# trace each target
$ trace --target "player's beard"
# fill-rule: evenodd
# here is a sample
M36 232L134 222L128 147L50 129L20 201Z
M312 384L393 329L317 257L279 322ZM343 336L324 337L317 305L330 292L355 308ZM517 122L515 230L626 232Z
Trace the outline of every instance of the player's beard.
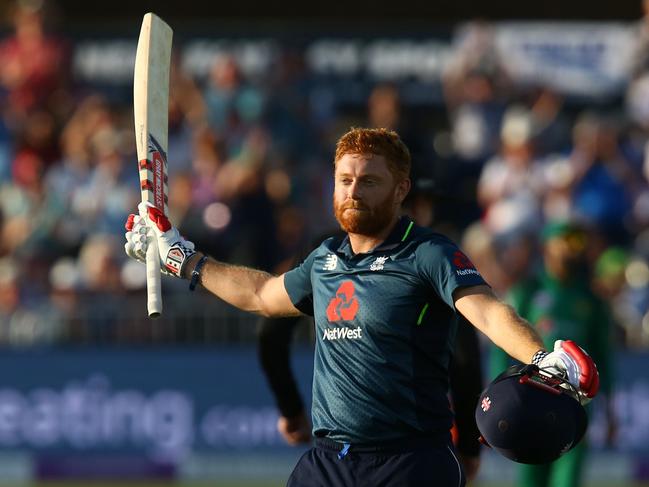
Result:
M345 232L350 233L368 236L374 236L379 234L393 221L395 210L393 195L391 192L384 200L374 207L371 208L360 201L354 200L347 200L340 204L334 197L333 203L335 216L341 227ZM363 210L359 212L350 212L345 210L353 208Z

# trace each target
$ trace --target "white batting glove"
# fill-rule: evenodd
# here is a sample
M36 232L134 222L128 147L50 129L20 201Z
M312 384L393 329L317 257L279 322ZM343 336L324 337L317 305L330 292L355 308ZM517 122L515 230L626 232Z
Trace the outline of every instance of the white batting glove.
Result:
M126 232L126 238L125 251L128 256L143 263L145 263L147 247L152 238L156 238L160 259L160 268L164 274L181 277L185 262L195 253L195 245L181 237L177 229L173 227L164 213L157 208L142 201L138 206L139 215L130 214L125 224Z
M597 393L599 389L599 376L596 365L592 359L584 350L571 340L557 340L554 345L554 350L551 352L534 359L533 362L541 369L548 369L549 372L565 377L566 380L578 390L579 394L579 399L582 405L588 403Z

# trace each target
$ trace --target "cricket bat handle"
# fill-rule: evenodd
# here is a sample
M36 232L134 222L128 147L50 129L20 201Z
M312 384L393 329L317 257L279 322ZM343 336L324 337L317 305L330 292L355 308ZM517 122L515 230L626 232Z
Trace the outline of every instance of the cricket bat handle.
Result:
M148 314L150 318L157 318L161 315L162 311L161 280L160 261L158 251L157 241L155 237L149 242L146 253L146 266L147 288L147 304Z

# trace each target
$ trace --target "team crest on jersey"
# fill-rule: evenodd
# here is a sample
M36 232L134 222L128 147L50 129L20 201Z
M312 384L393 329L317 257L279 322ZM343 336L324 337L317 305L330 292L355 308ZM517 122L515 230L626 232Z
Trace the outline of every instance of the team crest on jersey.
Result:
M381 257L377 257L375 261L370 265L370 270L373 271L377 271L382 270L384 269L384 265L388 258L387 256L383 256Z
M337 267L338 259L336 255L334 254L327 254L324 266L323 265L323 270L330 271L335 270Z

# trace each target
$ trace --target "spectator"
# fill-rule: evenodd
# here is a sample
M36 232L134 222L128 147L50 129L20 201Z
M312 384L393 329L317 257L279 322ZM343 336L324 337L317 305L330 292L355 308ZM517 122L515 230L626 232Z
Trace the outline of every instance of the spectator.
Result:
M9 257L5 257L0 260L0 343L13 346L26 346L38 344L50 344L60 339L60 330L55 323L49 322L49 317L44 308L42 298L32 291L32 296L27 295L20 278L25 271L25 267L19 260Z
M48 191L44 184L44 162L37 154L25 152L19 155L13 162L13 179L11 183L6 183L0 187L0 210L4 217L1 230L3 252L25 257L44 256L56 256L61 250L59 243L59 224L63 220L65 208L62 200L59 194Z
M83 318L86 324L84 339L91 343L98 343L117 339L117 329L121 316L121 308L115 304L123 293L120 275L120 247L112 234L96 234L85 240L79 255L79 269L80 277L84 290ZM112 299L105 298L110 295Z
M261 122L264 111L265 101L260 91L245 82L242 72L236 60L230 56L224 56L215 59L204 95L207 108L208 123L213 130L227 141L228 156L237 156L249 129Z
M540 157L544 157L554 153L560 153L564 152L568 149L570 142L570 123L563 111L564 105L564 100L563 96L547 87L540 87L536 90L534 90L530 109L530 115L532 120L533 132L533 144L536 152Z
M492 27L482 22L474 22L467 25L459 34L454 43L454 52L442 78L446 105L451 122L454 147L459 158L463 161L480 165L495 152L498 132L507 99L511 92L506 74L501 65Z
M487 220L492 212L500 213L499 217L493 218L501 223L508 222L501 214L510 208L515 208L517 212L525 214L524 220L530 222L539 222L541 218L541 202L546 184L543 164L536 160L532 141L533 129L533 120L529 111L523 107L513 106L506 111L500 135L501 144L498 154L489 160L483 168L478 185L478 201L485 211Z
M648 71L649 71L649 0L640 0L643 13L643 17L638 21L634 38L635 40L635 44L632 57L631 74L634 79Z
M431 178L435 176L432 152L425 142L425 132L416 128L409 118L403 116L404 108L402 104L398 88L393 84L379 84L372 91L368 99L368 126L376 128L385 128L396 131L401 134L404 142L410 149L413 159L412 175L414 179L425 178Z
M628 243L628 225L631 208L631 195L635 180L629 164L620 152L618 144L618 126L613 120L591 115L583 115L574 127L573 148L570 158L571 170L573 175L571 196L573 209L576 214L602 231L609 239L610 243Z
M8 103L12 114L20 124L31 111L37 108L47 108L57 114L66 107L60 103L67 94L68 73L70 73L68 47L65 41L46 32L45 25L46 16L44 11L45 2L34 0L18 0L14 6L12 16L14 33L0 43L0 83L6 91Z
M202 131L207 124L207 108L201 91L193 79L183 70L179 53L173 50L170 71L168 134L168 175L172 181L176 173L191 169L191 150L194 134Z

